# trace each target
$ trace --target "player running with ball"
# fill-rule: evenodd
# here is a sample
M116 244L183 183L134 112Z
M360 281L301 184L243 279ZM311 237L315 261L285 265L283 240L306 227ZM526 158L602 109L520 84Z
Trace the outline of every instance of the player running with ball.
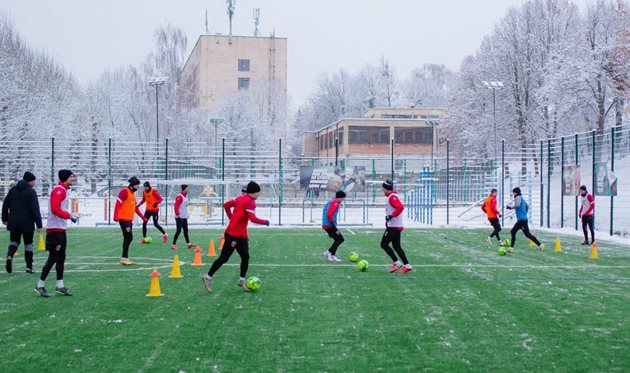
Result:
M241 258L240 273L240 277L237 285L241 287L245 292L249 291L245 283L249 260L249 251L247 229L249 221L258 224L269 226L270 224L269 220L263 220L258 218L255 214L256 205L255 201L260 194L261 188L257 183L250 181L247 186L245 194L226 202L224 206L225 211L230 221L224 235L225 239L220 256L214 261L206 275L202 276L205 286L208 292L212 292L212 279L217 270L228 261L233 252L237 251Z

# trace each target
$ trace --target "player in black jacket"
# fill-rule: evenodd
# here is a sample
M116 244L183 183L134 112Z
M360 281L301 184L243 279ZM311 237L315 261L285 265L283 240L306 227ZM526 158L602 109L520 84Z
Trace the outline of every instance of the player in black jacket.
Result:
M40 233L42 228L42 222L37 194L33 188L36 184L36 178L32 173L27 171L15 187L11 188L8 193L3 202L2 209L2 221L10 232L10 241L6 261L6 271L12 274L12 267L13 257L17 251L22 237L23 238L25 246L26 273L33 274L33 241L35 226Z

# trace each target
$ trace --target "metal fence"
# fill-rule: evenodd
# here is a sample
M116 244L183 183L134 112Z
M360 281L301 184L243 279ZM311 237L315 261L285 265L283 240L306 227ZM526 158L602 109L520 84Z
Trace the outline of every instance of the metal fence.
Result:
M384 197L380 188L382 180L393 177L406 206L407 222L411 225L481 225L487 223L478 205L492 188L498 188L501 211L511 198L511 188L520 186L530 206L531 226L580 229L576 213L579 209L576 184L586 184L596 197L596 228L611 235L630 236L630 126L621 126L598 132L581 133L559 138L541 140L524 148L502 141L500 154L489 158L460 157L448 140L440 152L430 156L397 155L393 146L390 156L331 158L293 157L288 155L280 139L274 147L261 151L224 140L217 144L199 143L178 143L167 139L161 143L104 140L86 141L68 141L53 138L47 141L8 141L0 144L0 199L4 196L11 184L28 169L38 175L40 196L46 196L56 182L56 172L62 168L71 168L79 178L72 190L73 208L83 213L82 224L90 225L111 224L114 199L118 190L126 185L126 180L133 175L150 182L166 197L161 220L172 223L172 205L181 184L190 184L191 224L227 224L221 206L224 201L240 194L240 188L252 179L264 186L258 202L258 213L276 224L317 225L321 220L321 208L339 185L321 185L316 189L305 186L314 169L339 170L344 183L350 180L355 187L349 191L341 216L342 224L382 226ZM615 175L617 196L604 195L604 184ZM513 221L513 215L503 213L503 222L506 226ZM41 203L43 210L47 210L47 203Z

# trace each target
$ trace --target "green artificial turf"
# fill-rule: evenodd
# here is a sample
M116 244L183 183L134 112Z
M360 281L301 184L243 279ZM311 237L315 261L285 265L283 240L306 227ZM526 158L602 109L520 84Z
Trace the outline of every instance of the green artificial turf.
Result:
M35 275L25 275L22 247L11 276L4 271L4 260L0 261L0 341L4 353L0 361L0 372L141 372L258 372L577 371L630 371L630 249L626 246L603 241L599 243L599 260L589 260L590 248L579 246L580 237L562 236L563 253L554 253L555 235L538 232L548 249L542 255L519 233L514 255L498 256L496 243L491 249L484 240L489 230L437 229L408 229L403 232L403 246L414 267L413 272L389 274L390 260L379 247L382 229L341 229L346 239L337 254L344 262L330 265L321 254L332 242L320 229L250 229L250 276L258 276L264 284L258 292L244 293L237 286L239 258L237 254L214 276L212 293L207 293L200 278L214 258L206 257L210 237L218 241L220 230L191 230L191 238L202 246L204 266L191 267L194 250L171 251L153 229L153 244L138 245L139 229L130 252L137 265L123 268L118 262L122 238L119 229L70 229L65 284L75 296L40 298L33 290L47 254L35 252ZM151 268L158 268L163 297L147 299ZM346 257L352 250L371 263L368 272L360 272ZM174 254L181 256L183 279L168 279ZM54 291L54 270L46 281L49 292ZM6 248L8 234L1 235L0 244Z

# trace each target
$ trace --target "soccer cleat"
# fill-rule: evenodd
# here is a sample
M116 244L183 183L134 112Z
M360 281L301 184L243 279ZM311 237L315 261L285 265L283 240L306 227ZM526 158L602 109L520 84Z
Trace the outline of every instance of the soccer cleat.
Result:
M394 263L392 267L389 272L389 273L393 273L397 271L401 266L397 261L396 263Z
M34 272L35 271L31 268L26 268L26 273L29 274L33 274Z
M580 244L583 246L588 246L589 244L589 242L588 241L584 241Z
M72 293L66 288L64 287L58 288L59 287L55 288L55 293L59 294L60 295L68 296L72 296Z
M163 239L163 243L167 243L168 239L169 239L168 234L164 234Z
M492 246L492 238L488 236L486 240L488 244L488 245Z
M412 270L413 269L411 265L405 265L402 270L401 273L403 274L408 272Z
M171 249L174 250L179 250L178 246L173 244L172 246L171 244Z
M204 283L205 287L208 292L211 292L212 290L212 288L211 279L209 279L204 275L202 275L202 280Z
M331 261L330 256L331 258L331 253L329 251L325 251L323 254L324 258L328 261Z
M6 259L6 264L5 266L7 273L12 273L12 257L8 256Z
M119 263L125 266L130 266L135 264L135 263L127 258L122 258Z
M543 244L542 243L539 247L539 248L542 254L543 252L544 254L545 245Z
M189 249L195 248L198 245L194 243L189 243L185 246Z
M49 297L49 294L44 287L37 287L34 289L40 296L45 297Z
M242 281L238 280L240 281L236 284L240 287L241 287L244 292L249 292L249 288L246 285L245 281Z
M341 260L334 255L330 255L329 260L330 262L337 263L341 262Z
M508 248L505 250L509 253L513 253L513 248L509 247L511 248Z

